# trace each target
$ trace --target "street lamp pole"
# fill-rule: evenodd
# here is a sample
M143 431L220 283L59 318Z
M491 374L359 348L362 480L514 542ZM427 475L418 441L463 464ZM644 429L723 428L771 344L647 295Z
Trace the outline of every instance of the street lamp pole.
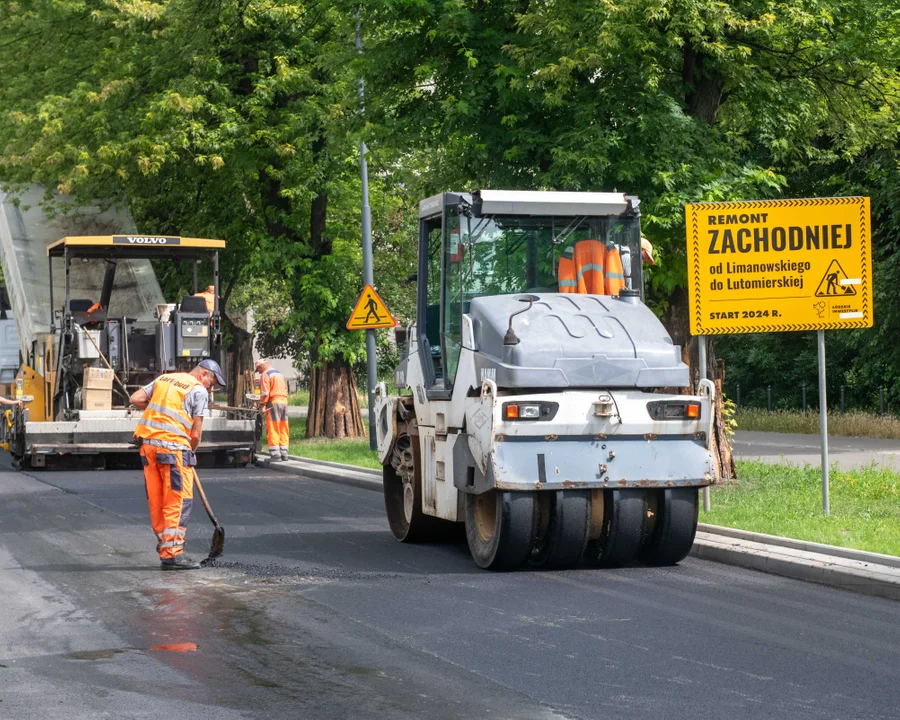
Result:
M374 286L371 226L371 215L369 203L368 178L365 141L360 139L360 162L362 197L362 240L364 284ZM376 450L374 396L375 386L377 382L377 363L375 330L366 330L367 391L368 397L368 413L370 448ZM357 8L356 19L356 46L358 54L362 55L360 13ZM358 81L358 90L361 113L365 112L364 81L361 76Z

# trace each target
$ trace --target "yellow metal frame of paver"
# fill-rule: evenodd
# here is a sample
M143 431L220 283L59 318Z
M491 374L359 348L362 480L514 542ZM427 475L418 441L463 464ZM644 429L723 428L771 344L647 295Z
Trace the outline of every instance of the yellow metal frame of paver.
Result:
M109 236L73 236L65 237L48 246L47 255L51 257L63 257L66 249L72 249L77 256L79 250L94 250L99 251L104 248L139 256L142 251L152 254L165 254L170 251L173 255L182 252L198 252L223 250L226 244L224 240L174 236L124 235ZM126 241L130 238L135 239L134 244ZM165 240L171 242L153 242L153 241Z

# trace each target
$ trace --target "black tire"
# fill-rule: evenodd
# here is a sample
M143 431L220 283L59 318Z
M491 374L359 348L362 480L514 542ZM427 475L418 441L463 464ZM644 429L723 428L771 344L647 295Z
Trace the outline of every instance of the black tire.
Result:
M410 543L425 542L447 539L457 524L426 515L422 510L422 489L420 456L418 446L418 438L413 437L411 445L414 460L415 472L414 480L410 488L404 488L404 483L391 465L383 465L383 488L387 517L392 534L398 541ZM407 497L407 492L411 492L411 497Z
M531 553L535 538L536 512L535 493L491 490L479 495L469 494L465 495L465 524L468 546L475 562L480 568L498 571L515 570L525 563Z
M535 567L564 568L574 567L580 562L589 538L591 518L591 504L590 491L576 490L563 490L555 492L541 492L537 494L536 504L540 516L537 525L537 537L528 562Z
M697 488L671 488L651 491L653 497L650 503L653 514L653 527L638 557L644 564L660 566L673 565L684 559L689 553L693 544L697 528L699 506Z
M589 540L585 553L585 562L597 567L618 567L632 562L638 555L646 536L647 500L645 491L640 489L625 489L621 490L606 490L593 494L592 503L603 503L602 509L594 507L592 511L595 517L601 515L599 532Z

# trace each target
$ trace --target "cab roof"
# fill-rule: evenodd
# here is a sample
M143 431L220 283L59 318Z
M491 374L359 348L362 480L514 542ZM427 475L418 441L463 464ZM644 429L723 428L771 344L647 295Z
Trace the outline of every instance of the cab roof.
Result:
M130 258L135 259L169 257L201 258L225 248L225 241L221 240L167 236L135 235L114 235L112 236L75 236L65 237L47 247L47 256L52 257L64 257L67 250L70 258Z
M425 218L441 215L444 205L462 200L472 205L476 217L494 215L545 216L562 216L566 217L581 216L595 217L618 216L627 213L638 214L639 198L622 193L614 192L521 191L480 189L470 193L441 193L421 201L419 205L419 218Z

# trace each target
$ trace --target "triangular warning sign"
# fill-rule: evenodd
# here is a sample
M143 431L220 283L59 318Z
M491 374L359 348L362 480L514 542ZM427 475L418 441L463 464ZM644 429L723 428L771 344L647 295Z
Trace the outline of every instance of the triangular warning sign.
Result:
M346 325L347 330L364 330L395 327L395 321L383 301L371 285L366 285L360 296Z
M816 297L849 297L857 295L854 285L860 284L860 279L849 279L838 261L835 258L831 263L819 284L815 293Z

